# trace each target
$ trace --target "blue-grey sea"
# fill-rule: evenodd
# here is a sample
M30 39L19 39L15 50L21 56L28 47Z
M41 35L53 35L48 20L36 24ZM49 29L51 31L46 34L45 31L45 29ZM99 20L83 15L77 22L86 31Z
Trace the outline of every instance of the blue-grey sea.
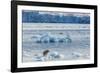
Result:
M30 62L51 61L58 60L56 61L65 60L74 60L89 59L90 57L90 29L80 30L81 29L74 30L76 29L68 30L41 30L29 30L25 29L27 30L23 30L22 35L23 35L22 40L23 38L22 43L22 57L23 62ZM49 50L49 54L48 52L47 56L43 56L43 52L46 50Z

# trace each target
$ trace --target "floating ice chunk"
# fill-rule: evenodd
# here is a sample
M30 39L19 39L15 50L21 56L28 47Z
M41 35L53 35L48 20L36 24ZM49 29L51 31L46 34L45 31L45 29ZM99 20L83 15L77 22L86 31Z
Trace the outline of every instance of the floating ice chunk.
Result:
M65 39L67 43L71 43L72 42L71 38L67 38Z
M57 35L56 33L56 35L47 33L48 34L37 35L33 36L32 39L34 41L37 43L71 43L72 41L69 35L65 35L61 34Z
M53 51L54 52L50 51L46 56L44 56L41 54L42 55L36 54L34 55L33 60L36 61L45 61L56 60L61 59L59 60L64 59L64 55L61 54L57 52Z
M86 58L84 59L89 59L90 56L87 54L82 54L77 52L73 52L72 54L74 58L81 58L79 59L84 58L82 59Z
M72 55L76 58L77 57L78 58L84 56L82 54L77 52L73 52Z
M47 59L45 57L37 55L36 54L33 58L34 61L45 61Z
M64 59L64 55L62 54L58 55L60 56L60 59Z
M83 55L84 58L88 58L89 59L90 58L89 54L87 54Z
M63 59L64 57L65 56L57 52L50 52L48 55L48 59L53 60L59 59Z
M30 56L30 53L26 51L23 51L23 56L28 57Z

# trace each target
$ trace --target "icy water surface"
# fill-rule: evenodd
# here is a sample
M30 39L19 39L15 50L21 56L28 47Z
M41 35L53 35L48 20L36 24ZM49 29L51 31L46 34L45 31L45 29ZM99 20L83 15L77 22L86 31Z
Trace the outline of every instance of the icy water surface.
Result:
M22 52L23 52L22 56L23 58L23 62L32 62L43 61L47 61L58 60L56 61L63 60L70 60L85 59L89 59L90 57L90 31L89 29L81 30L74 30L76 29L68 30L31 30L33 29L29 30L25 29L27 30L23 30L23 39L22 44L23 48ZM47 56L43 56L43 52L46 50L49 50L49 54L48 52Z

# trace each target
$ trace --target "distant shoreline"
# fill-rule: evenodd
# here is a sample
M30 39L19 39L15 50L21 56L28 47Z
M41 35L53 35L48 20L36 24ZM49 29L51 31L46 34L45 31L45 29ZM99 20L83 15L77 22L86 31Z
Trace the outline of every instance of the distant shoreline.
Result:
M62 23L59 24L55 23L57 24L53 23L52 24L50 23L23 23L22 29L25 30L86 30L90 29L90 24L60 24Z

